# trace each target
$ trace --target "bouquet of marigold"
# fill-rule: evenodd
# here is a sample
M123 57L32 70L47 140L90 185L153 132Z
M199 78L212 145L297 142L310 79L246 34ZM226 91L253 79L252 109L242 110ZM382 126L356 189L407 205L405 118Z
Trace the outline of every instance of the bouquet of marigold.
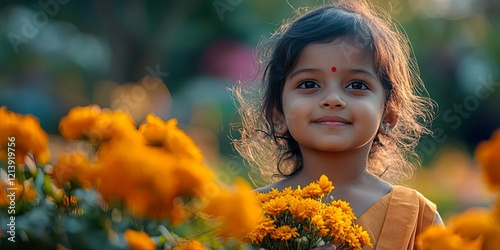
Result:
M460 214L452 216L446 224L446 227L438 226L432 226L426 229L417 239L417 245L419 249L428 250L457 250L462 249L493 250L500 249L500 200L498 197L495 205L491 209L483 208L471 208ZM480 143L476 149L475 155L483 174L484 180L487 186L494 192L500 193L500 129L498 129L490 140Z
M360 249L364 246L371 246L369 235L361 226L354 223L356 217L348 203L341 200L335 200L327 195L334 189L331 181L323 174L318 180L302 188L293 189L289 187L281 191L274 189L267 193L258 193L263 211L263 216L258 227L248 234L246 238L251 244L268 250L273 249L309 249L329 243L337 244L337 249ZM328 203L323 202L324 197L328 197Z
M238 179L233 186L220 185L212 169L204 164L201 152L188 135L178 128L176 119L164 121L153 115L147 116L146 121L137 128L130 116L124 112L105 109L96 106L74 107L60 122L59 129L68 146L74 143L75 147L51 164L43 165L50 161L48 146L49 136L41 128L36 117L29 115L19 115L0 106L0 222L0 249L35 249L204 249L242 246L243 237L257 225L261 211L257 200L248 183Z

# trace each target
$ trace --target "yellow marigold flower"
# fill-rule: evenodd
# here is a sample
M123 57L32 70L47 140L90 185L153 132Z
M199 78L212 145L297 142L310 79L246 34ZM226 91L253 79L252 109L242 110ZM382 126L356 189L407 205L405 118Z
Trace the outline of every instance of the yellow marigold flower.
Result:
M364 245L368 246L372 246L369 236L366 231L364 231L362 227L358 225L355 225L351 228L350 232L347 233L345 241L347 242L352 249L357 250L362 250L362 249Z
M173 206L170 212L170 223L172 226L176 226L180 225L188 219L189 215L189 214L185 207L187 206L180 198L176 198L173 202Z
M487 250L493 250L498 249L498 246L500 246L500 227L496 226L484 236L483 247L482 249Z
M480 239L473 241L467 240L462 238L458 235L454 233L451 229L447 228L438 225L427 227L427 229L417 237L416 245L418 249L424 250L440 250L444 249L449 250L472 249L478 250L482 249L482 243Z
M80 106L72 108L65 117L62 118L59 124L59 131L63 137L69 140L76 140L82 138L86 132L91 128L93 128L98 118L101 114L101 110L99 106L95 105L90 105L92 106L80 107Z
M120 202L124 202L131 211L138 217L145 217L155 219L164 219L168 217L173 206L173 199L179 195L179 178L170 178L178 167L179 159L175 155L169 154L159 148L149 147L144 144L131 144L125 140L113 140L107 142L99 147L98 156L98 160L93 171L94 181L97 189L107 203ZM168 181L164 180L168 177Z
M80 107L76 107L70 110L67 116L63 117L59 125L59 131L64 138L71 140L83 139L85 138L98 143L114 138L136 138L140 135L137 131L133 120L130 115L122 111L112 111L107 109L101 110L97 105L90 105L92 106Z
M262 210L249 184L243 178L238 178L236 181L234 186L225 189L221 189L212 197L208 197L209 199L207 206L202 211L210 215L215 216L221 221L221 225L220 229L221 235L234 237L243 240L247 234L256 228L262 215ZM243 214L246 216L241 216Z
M258 199L263 203L275 198L276 197L282 194L275 188L271 188L271 190L269 192L265 193L259 193L258 195Z
M271 238L276 239L278 239L284 241L290 240L290 239L299 237L301 235L295 231L297 231L297 228L290 228L290 227L285 225L285 226L278 227L275 231L271 233Z
M170 152L181 155L181 156L194 159L194 160L202 162L203 158L201 151L195 144L193 140L183 131L178 128L178 123L177 119L171 119L166 122L151 114L146 117L146 122L139 127L139 131L143 134L149 145L157 146L161 146Z
M320 237L328 236L329 230L325 225L325 221L323 219L322 215L321 215L317 214L319 215L314 215L311 219L311 223L318 228L318 233Z
M449 227L456 233L462 237L473 240L482 235L485 235L495 227L491 212L489 210L476 208L474 209L470 209L462 213L463 214L456 215L450 218Z
M353 221L354 220L357 219L353 211L348 202L341 200L335 200L331 202L330 205L334 207L340 208L344 214L351 217Z
M352 221L352 217L343 213L342 209L337 207L331 206L327 206L324 211L323 218L325 222L326 227L330 230L330 235L338 238L341 242L345 242L345 236L349 231L353 223Z
M302 202L302 199L301 199L293 197L288 200L289 204L289 212L293 215L294 215L300 220L307 218L306 212L307 210L306 204Z
M156 244L152 238L146 233L145 232L141 232L129 229L127 229L124 233L124 237L127 243L130 247L133 250L152 250L156 249Z
M71 153L73 154L65 155L61 156L57 162L53 166L52 179L54 180L54 184L60 188L61 188L65 185L63 184L73 181L85 188L91 188L90 178L91 172L91 168L87 158L79 153Z
M201 162L197 160L190 158L178 158L177 167L174 169L173 174L178 179L179 183L179 194L182 195L194 197L199 197L207 195L212 187L216 186L215 181L215 175L212 169L205 165Z
M263 211L272 216L275 216L286 210L288 207L287 201L286 201L284 197L277 197L273 199L266 202L262 205Z
M482 170L485 181L489 188L494 191L500 191L500 171L498 171L500 168L500 154L497 152L500 152L500 129L497 129L490 140L482 142L477 146L475 153L477 159Z
M15 149L15 161L16 165L23 164L25 158L28 153L32 152L37 162L41 164L44 164L48 162L50 158L50 154L48 150L48 140L49 142L48 134L40 127L39 120L35 117L31 115L21 115L8 111L6 107L2 106L0 110L0 159L7 160L8 152L7 146L10 142L9 148ZM14 140L9 140L10 137Z
M253 244L260 244L265 236L269 233L273 232L275 229L275 225L274 222L276 221L268 217L264 217L261 217L260 221L257 227L252 230L245 238Z
M302 249L304 244L314 244L309 246L316 247L317 242L328 241L338 243L340 248L361 249L365 246L371 246L370 238L367 232L353 222L356 217L353 212L348 203L339 200L326 204L321 201L325 193L329 193L333 188L331 183L326 176L322 176L321 178L301 189L300 186L295 189L288 187L281 192L276 189L271 189L270 193L258 195L265 215L269 219L275 219L264 230L263 221L261 225L247 236L247 241L251 242L255 246L267 249L275 249L284 247L296 249ZM304 235L301 239L299 235Z
M149 145L157 146L161 146L165 143L166 135L170 132L169 129L168 122L165 122L158 117L152 114L148 114L146 118L146 122L140 125L139 130L142 133Z
M310 184L303 188L302 193L303 191L303 197L305 198L309 198L309 197L313 198L315 197L319 197L323 195L323 191L318 183L310 183Z
M207 248L197 240L182 240L172 249L175 250L210 250L210 248Z
M290 187L287 187L281 191L280 194L282 196L286 196L288 195L293 196L297 196L297 192L296 194L295 190Z
M317 183L320 187L324 195L326 195L330 193L334 188L334 187L332 183L328 178L326 175L321 175L319 179L316 181Z
M196 160L202 162L203 158L201 150L197 147L193 140L183 131L177 127L177 123L178 123L176 119L170 119L166 125L170 131L166 136L165 143L163 146L165 149L176 154Z
M492 207L492 217L493 217L495 221L500 221L500 197L498 198L497 199L495 203Z
M307 199L303 199L302 202L305 206L307 208L304 214L308 218L312 218L313 216L321 214L322 208L324 204L321 201L312 199L310 198L305 198Z

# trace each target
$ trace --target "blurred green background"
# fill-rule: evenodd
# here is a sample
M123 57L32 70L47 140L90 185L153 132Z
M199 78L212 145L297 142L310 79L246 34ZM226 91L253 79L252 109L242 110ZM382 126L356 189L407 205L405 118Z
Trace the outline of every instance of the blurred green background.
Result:
M209 165L217 169L221 182L231 182L235 176L247 176L248 170L231 146L229 138L238 136L229 124L238 121L228 88L239 80L251 85L257 67L254 61L254 51L261 37L269 37L283 20L294 16L294 8L319 6L324 1L274 0L207 0L123 1L32 0L28 1L1 1L0 6L0 33L2 37L0 53L0 105L19 113L38 116L42 126L52 137L50 145L54 160L69 149L58 137L57 125L60 119L74 106L96 103L102 107L120 108L130 112L139 124L148 113L154 113L164 119L174 117L203 150ZM500 60L500 0L389 0L376 3L387 9L404 28L410 39L420 67L421 75L431 96L440 105L432 129L437 136L423 138L418 149L424 166L415 178L406 184L416 188L437 203L445 220L450 214L472 206L487 206L493 197L485 188L473 157L474 149L480 141L488 139L495 129L500 127L500 79L498 71Z

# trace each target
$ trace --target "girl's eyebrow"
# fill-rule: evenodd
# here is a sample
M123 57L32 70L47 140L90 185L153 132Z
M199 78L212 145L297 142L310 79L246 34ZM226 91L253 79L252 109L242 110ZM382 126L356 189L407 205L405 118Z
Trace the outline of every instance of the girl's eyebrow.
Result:
M370 76L372 78L376 80L378 80L378 78L371 72L372 71L367 69L361 68L354 68L350 69L351 72L358 73L366 74Z
M319 71L319 69L313 68L302 68L300 69L300 68L298 69L291 74L289 74L291 75L287 78L290 79L299 74L305 72L314 72Z
M348 70L354 73L360 73L365 74L376 80L378 80L378 78L370 71L372 70L361 68L352 68ZM305 72L315 72L320 71L320 69L312 68L300 68L292 72L288 78L289 79L290 79L299 74Z

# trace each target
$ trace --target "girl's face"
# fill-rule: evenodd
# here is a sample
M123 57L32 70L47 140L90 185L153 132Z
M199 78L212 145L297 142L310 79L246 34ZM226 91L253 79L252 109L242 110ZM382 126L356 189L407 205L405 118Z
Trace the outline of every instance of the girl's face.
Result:
M385 91L380 81L375 75L372 57L367 55L362 48L358 48L341 40L336 40L330 43L322 44L314 43L305 47L301 53L296 66L287 77L282 96L283 114L275 110L273 117L274 124L281 124L285 126L278 133L285 134L287 130L298 143L302 151L306 150L336 152L356 149L364 147L369 147L381 125L384 113Z

